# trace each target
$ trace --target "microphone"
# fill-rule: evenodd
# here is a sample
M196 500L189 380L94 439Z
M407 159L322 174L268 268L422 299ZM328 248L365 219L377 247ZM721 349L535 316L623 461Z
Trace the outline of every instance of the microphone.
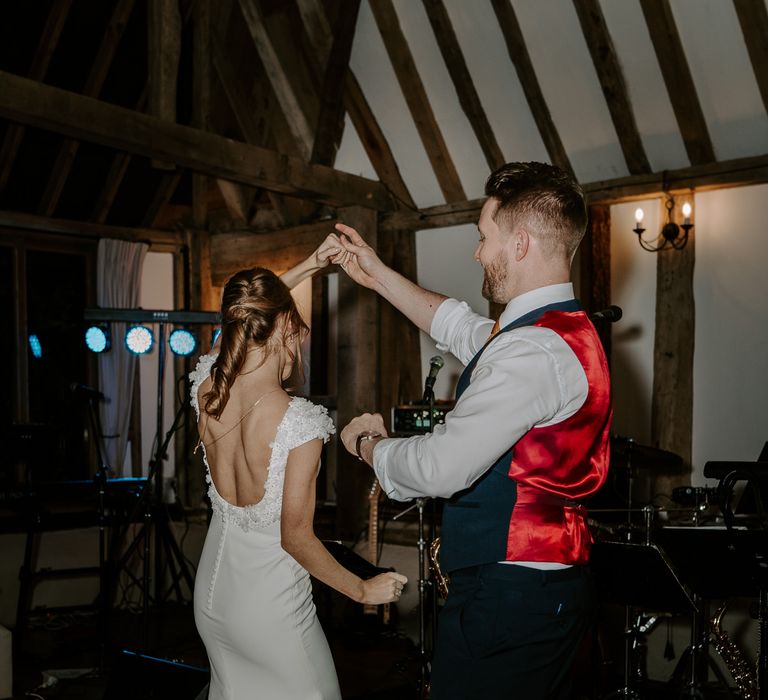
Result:
M90 386L74 382L70 384L70 390L74 393L85 397L89 399L93 399L104 400L104 394L96 389Z
M610 307L590 314L589 317L592 321L598 320L607 321L611 323L619 321L623 315L623 311L619 306L611 305Z
M430 370L425 382L424 401L428 400L429 396L432 392L436 379L438 373L444 365L444 357L437 355L430 359Z

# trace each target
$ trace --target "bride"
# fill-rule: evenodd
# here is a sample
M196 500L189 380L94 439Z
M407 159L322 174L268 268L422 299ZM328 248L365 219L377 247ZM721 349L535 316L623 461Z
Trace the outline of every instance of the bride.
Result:
M341 698L329 647L317 618L311 594L310 575L357 601L373 605L398 600L407 579L398 573L386 573L364 581L337 563L314 534L315 485L322 445L335 430L325 408L286 393L283 386L300 360L299 345L307 330L288 290L343 253L333 234L308 259L279 278L267 269L256 268L239 272L228 281L222 297L222 329L218 352L202 357L190 378L213 512L197 573L194 595L195 620L209 657L211 668L210 700L256 697L266 700L328 700Z

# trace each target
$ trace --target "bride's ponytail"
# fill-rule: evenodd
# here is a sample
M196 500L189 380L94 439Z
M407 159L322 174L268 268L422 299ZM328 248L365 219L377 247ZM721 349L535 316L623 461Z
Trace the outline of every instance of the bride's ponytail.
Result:
M229 399L231 386L241 371L245 361L249 343L264 350L263 362L274 349L269 347L281 318L285 319L282 336L276 341L294 357L289 344L309 330L299 314L289 289L272 271L262 268L254 268L236 273L225 285L222 300L222 328L219 354L211 369L212 387L204 396L204 410L213 418L219 420Z

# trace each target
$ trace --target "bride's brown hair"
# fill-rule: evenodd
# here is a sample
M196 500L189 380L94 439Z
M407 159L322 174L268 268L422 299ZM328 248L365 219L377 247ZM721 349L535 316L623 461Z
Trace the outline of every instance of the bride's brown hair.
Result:
M276 340L282 348L286 349L293 362L297 357L291 347L292 339L297 346L301 338L309 329L299 314L289 289L281 279L271 271L264 268L253 268L237 272L227 283L223 291L221 312L222 318L220 352L211 369L212 387L204 396L204 410L216 420L220 418L229 399L231 386L242 369L250 343L264 350L263 363L276 348L270 346ZM279 323L281 319L285 320L280 330ZM282 336L273 338L277 333Z

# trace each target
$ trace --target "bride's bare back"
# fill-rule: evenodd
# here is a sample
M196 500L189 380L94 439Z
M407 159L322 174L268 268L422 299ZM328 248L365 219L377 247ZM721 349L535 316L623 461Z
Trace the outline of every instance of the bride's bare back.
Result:
M221 497L235 506L254 505L262 500L272 451L270 446L290 401L290 396L279 386L265 378L266 372L256 371L238 376L231 387L229 400L218 422L201 409L198 430L206 449L207 460L214 485ZM202 409L205 405L205 395L211 388L212 380L208 378L201 384L198 394L198 402Z

